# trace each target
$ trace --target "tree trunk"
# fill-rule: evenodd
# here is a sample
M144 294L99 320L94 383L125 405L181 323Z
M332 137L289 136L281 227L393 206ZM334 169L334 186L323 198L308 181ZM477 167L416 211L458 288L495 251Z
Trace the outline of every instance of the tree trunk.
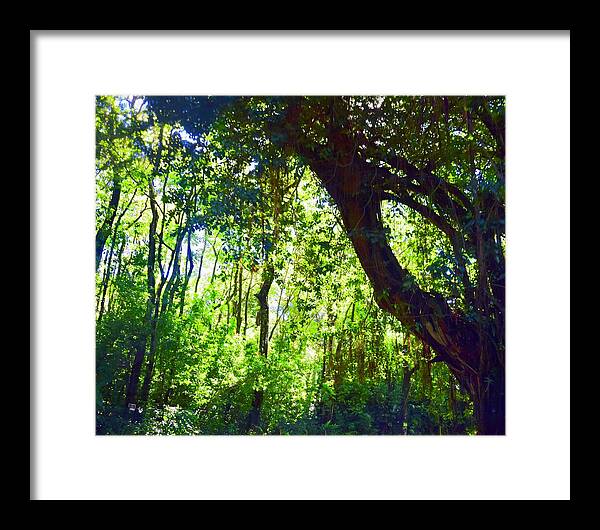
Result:
M268 351L269 323L269 316L268 295L274 279L274 268L272 264L268 262L263 272L262 283L259 292L254 295L257 297L259 304L259 309L257 317L259 328L259 351L260 355L266 358Z
M262 277L262 283L259 291L255 295L259 303L259 309L257 315L257 323L259 327L259 354L267 359L268 351L269 317L268 297L269 291L274 279L274 267L270 262L265 265ZM255 430L260 425L260 413L264 396L264 392L261 388L254 391L254 398L248 419L247 432Z
M187 232L187 226L178 229L172 261L173 262L170 276L163 291L160 313L163 314L169 306L172 306L174 295L177 289L181 273L181 253L183 245L183 241Z
M237 295L237 299L235 305L236 330L235 332L239 335L241 331L242 319L242 304L243 288L242 284L243 278L243 268L240 260L238 263L238 274Z
M496 435L501 435L505 434L505 382L504 367L496 366L488 370L487 374L481 374L478 378L477 392L473 398L474 404L475 417L477 424L477 430L479 434Z
M109 236L112 230L112 226L116 215L121 194L121 179L115 176L113 180L113 186L111 198L109 202L106 219L96 234L96 270L98 269L101 259L105 243Z
M197 276L194 288L194 293L196 294L198 290L198 286L201 276L204 256L207 242L207 239L208 235L206 231L204 233L204 239L203 246L200 257Z
M156 247L156 238L159 214L156 202L153 178L158 172L163 146L163 135L164 127L161 127L158 148L155 160L153 173L151 178L148 183L148 188L152 217L149 228L148 258L147 265L147 291L148 295L145 318L145 326L147 331L142 333L138 339L138 343L129 381L126 397L126 408L130 405L137 405L137 399L139 379L146 351L148 335L155 337L155 333L151 333L155 326L155 320L153 317L157 304L156 281L155 275ZM151 344L151 352L154 345L155 344Z
M245 296L244 309L244 322L243 333L245 337L246 335L248 323L248 305L250 293L252 285L253 275L253 270L251 270L251 272Z
M409 369L408 365L403 365L403 371L401 393L400 408L400 412L398 418L398 422L400 429L400 434L407 435L407 430L404 425L407 415L407 409L411 383L411 377L415 370L415 367Z
M260 413L264 396L263 390L255 390L254 393L252 405L249 413L248 422L246 432L249 433L255 430L259 426L260 420Z
M112 264L112 260L114 252L115 240L111 242L110 250L108 254L107 258L105 262L105 267L103 279L102 284L102 294L100 298L100 302L98 311L97 324L100 324L105 310L105 305L106 297L110 280L110 272Z
M180 296L179 307L179 316L181 317L183 314L186 296L190 279L194 268L193 255L191 243L193 229L191 226L188 230L187 241L187 250L185 266L185 276L181 290Z
M146 366L146 370L139 401L144 404L147 402L155 364L158 338L157 335L157 329L159 313L158 304L156 304L153 316L152 316L150 332L150 344L148 352L148 361Z

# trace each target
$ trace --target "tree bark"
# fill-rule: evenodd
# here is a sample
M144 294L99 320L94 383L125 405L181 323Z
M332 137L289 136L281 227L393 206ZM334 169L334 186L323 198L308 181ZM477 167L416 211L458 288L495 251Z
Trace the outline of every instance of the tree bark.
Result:
M274 268L272 263L268 262L263 270L261 287L255 295L258 300L259 306L257 317L257 323L259 327L259 354L266 359L268 354L269 328L269 318L268 295L274 279ZM264 394L264 389L255 389L252 406L248 418L247 433L254 430L260 425L260 415Z

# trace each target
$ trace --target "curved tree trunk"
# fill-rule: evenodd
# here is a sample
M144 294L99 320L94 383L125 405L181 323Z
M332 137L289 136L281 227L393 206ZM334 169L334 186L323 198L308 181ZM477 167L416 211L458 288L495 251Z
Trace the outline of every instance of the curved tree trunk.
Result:
M381 202L386 198L384 182L394 181L397 187L401 179L387 170L362 160L356 151L356 142L349 133L350 128L342 116L329 129L329 153L325 156L322 148L315 145L303 133L299 125L300 107L292 103L286 116L286 147L303 157L334 201L341 215L344 227L359 260L373 288L377 305L395 317L438 354L432 362L445 362L473 400L478 433L496 435L505 433L503 307L477 307L477 323L450 307L441 295L422 290L408 271L400 265L389 244L382 220ZM398 159L397 166L419 184L429 197L442 207L451 206L455 213L470 203L461 192L426 170L419 170L403 159ZM455 237L456 231L436 214L415 201L409 204L450 236ZM503 290L503 260L496 260L497 272ZM481 270L486 268L490 249L484 263L478 263ZM486 248L495 249L494 243L486 240ZM467 240L474 241L472 234L467 234Z
M438 352L435 361L445 362L473 399L479 434L504 434L504 379L503 352L486 336L491 332L485 322L475 326L452 310L441 296L419 290L408 272L400 266L387 241L382 222L380 204L369 192L361 191L361 181L346 170L338 170L345 176L337 180L322 178L323 183L338 205L346 229L358 257L373 287L377 304L409 327L411 331Z

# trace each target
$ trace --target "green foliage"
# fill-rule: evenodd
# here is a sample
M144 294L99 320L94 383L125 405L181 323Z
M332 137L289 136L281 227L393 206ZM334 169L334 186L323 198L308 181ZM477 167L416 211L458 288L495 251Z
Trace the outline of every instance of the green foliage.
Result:
M106 236L96 276L97 300L96 356L97 426L98 434L237 434L256 433L289 435L462 434L474 432L474 405L445 364L435 362L415 335L424 332L419 321L410 330L377 305L391 296L387 288L375 293L348 237L361 237L372 245L389 245L407 271L399 287L411 292L417 288L437 293L467 315L475 315L461 271L475 284L481 267L470 241L477 230L492 233L501 246L488 249L497 261L503 260L503 216L471 216L458 228L464 245L459 249L438 226L423 217L423 207L435 209L430 197L419 197L416 210L393 200L381 201L382 230L346 228L332 200L310 166L289 148L290 130L279 127L291 101L285 98L103 97L97 98L96 228ZM471 201L496 207L504 196L504 185L495 168L500 163L490 131L478 120L467 126L466 113L480 102L470 98L345 98L347 115L343 117L336 99L303 97L300 118L310 124L306 133L327 159L335 156L328 143L330 116L349 120L343 136L360 130L365 146L365 156L383 160L381 167L394 168L394 155L429 164L449 183L458 186ZM274 281L266 286L268 354L261 348L261 289L270 266ZM134 413L127 408L137 351L142 351ZM492 97L487 103L492 115L501 120L504 102ZM121 192L113 215L110 205L116 185ZM406 386L405 373L410 373L410 387ZM145 382L149 393L140 395Z

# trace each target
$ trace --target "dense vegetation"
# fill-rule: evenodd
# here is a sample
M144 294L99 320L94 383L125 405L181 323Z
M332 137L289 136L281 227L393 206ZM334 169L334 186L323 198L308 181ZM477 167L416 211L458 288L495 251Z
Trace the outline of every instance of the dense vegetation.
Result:
M96 136L97 434L504 434L504 97L120 97L97 97Z

